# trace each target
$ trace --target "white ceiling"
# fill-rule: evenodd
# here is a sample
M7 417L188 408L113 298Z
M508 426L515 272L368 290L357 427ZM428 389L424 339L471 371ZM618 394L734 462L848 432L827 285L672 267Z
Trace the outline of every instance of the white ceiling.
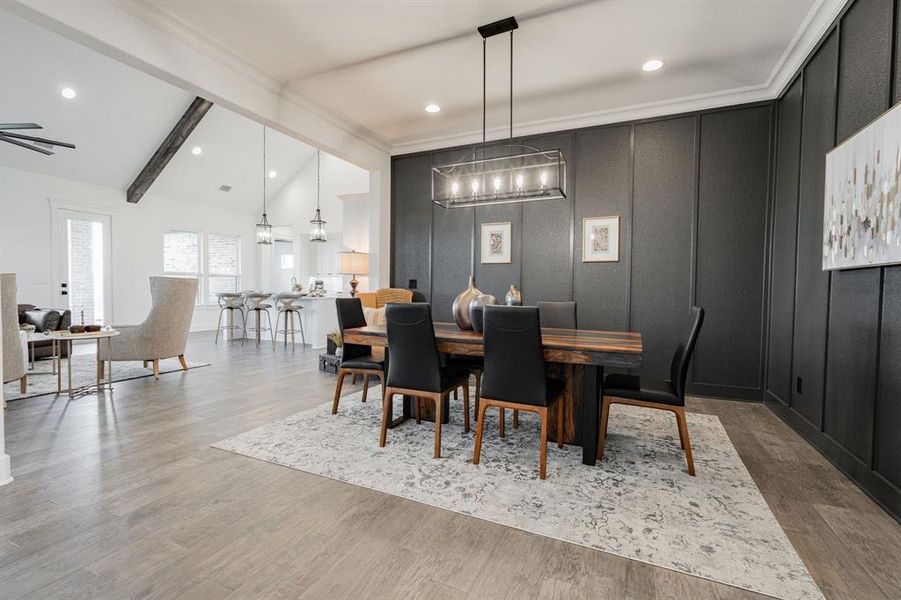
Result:
M0 165L70 179L114 187L126 190L193 99L193 95L0 9L0 122L36 122L45 128L32 134L76 144L76 150L60 149L51 157L0 142ZM147 192L147 202L155 195L253 214L260 210L262 187L262 125L219 106L212 107ZM268 128L266 172L274 170L278 176L266 179L267 198L272 199L297 172L314 158L315 148ZM343 192L359 192L358 184L342 186L340 181L359 181L362 169L334 157L335 167L322 175L336 178L335 188ZM73 100L63 99L59 90L70 86L78 92ZM218 191L222 184L233 186L229 193ZM203 149L197 157L190 150L197 145Z
M156 148L194 98L190 94L61 37L4 11L0 12L0 122L35 122L45 128L31 133L38 136L76 144L76 150L60 149L50 157L0 142L0 165L125 189L143 167ZM79 92L75 99L65 100L59 91L68 85Z
M257 213L261 207L263 179L262 146L263 126L244 117L219 106L213 106L150 188L148 194L172 198L185 198L191 201L233 211ZM278 175L274 178L266 177L267 199L272 199L285 184L316 153L314 148L278 132L266 129L266 173L273 169ZM194 156L191 151L195 146L202 148L202 154ZM228 192L219 191L220 185L228 185L233 188Z
M435 147L470 136L481 127L481 40L474 27L515 14L521 25L515 37L515 124L521 129L560 129L572 123L609 122L648 107L660 114L684 109L688 101L725 105L756 91L759 100L773 95L772 85L781 70L798 66L786 62L798 45L813 22L824 12L829 20L845 0L719 0L491 1L287 1L218 3L148 0L135 10L150 20L164 20L168 26L277 81L288 94L296 93L372 134L395 151L425 146ZM507 38L490 39L488 65L489 129L506 127L509 76ZM657 73L643 73L639 66L650 58L661 58L667 65ZM430 102L441 104L442 112L431 116L422 109Z

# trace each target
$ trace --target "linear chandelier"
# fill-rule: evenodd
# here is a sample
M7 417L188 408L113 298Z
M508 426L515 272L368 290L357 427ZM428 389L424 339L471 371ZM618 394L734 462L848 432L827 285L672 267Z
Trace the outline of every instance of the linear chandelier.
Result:
M432 167L432 202L446 208L459 208L566 198L565 157L560 149L542 150L531 146L513 143L513 33L519 26L514 16L477 28L482 37L483 57L482 143L460 160L456 162ZM506 155L487 157L486 124L486 60L487 38L508 32L510 36L510 107L509 140Z

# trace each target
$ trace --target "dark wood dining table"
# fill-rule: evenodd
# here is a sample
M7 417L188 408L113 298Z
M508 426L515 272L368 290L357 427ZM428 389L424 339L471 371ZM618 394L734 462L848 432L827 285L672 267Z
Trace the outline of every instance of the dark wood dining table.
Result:
M589 465L595 465L598 440L600 403L603 393L604 367L637 368L642 363L643 349L641 334L632 332L614 332L573 329L542 328L542 342L545 358L549 365L549 374L567 381L565 402L558 402L556 410L564 410L564 443L582 446L582 463ZM469 330L462 330L450 323L434 323L437 346L440 352L459 355L481 356L485 353L482 334ZM385 324L344 330L344 342L385 348L386 364L390 353ZM397 422L411 418L413 414L412 398L404 400L403 415ZM552 414L550 422L555 422Z

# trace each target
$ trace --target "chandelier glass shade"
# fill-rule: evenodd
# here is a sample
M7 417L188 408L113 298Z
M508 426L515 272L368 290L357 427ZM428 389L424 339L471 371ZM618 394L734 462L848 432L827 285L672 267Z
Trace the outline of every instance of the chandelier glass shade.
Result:
M445 208L456 208L565 198L566 180L565 159L560 149L540 150L527 146L511 145L509 155L490 158L476 158L472 154L468 160L432 167L432 198L435 203Z
M270 245L273 243L272 230L272 226L269 224L266 212L266 172L266 128L264 125L263 130L263 157L262 200L263 208L260 222L256 224L256 243L260 245Z
M321 188L321 151L317 149L317 206L315 211L314 218L310 221L311 225L310 234L309 238L311 242L327 242L326 221L321 218L320 202Z

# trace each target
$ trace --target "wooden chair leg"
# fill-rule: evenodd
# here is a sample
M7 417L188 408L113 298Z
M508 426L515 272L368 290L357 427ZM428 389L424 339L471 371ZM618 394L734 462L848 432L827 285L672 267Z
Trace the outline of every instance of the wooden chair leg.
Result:
M152 363L153 369L153 375L155 379L158 379L160 374L159 367L159 359L153 359Z
M464 417L464 432L469 434L470 430L470 399L468 382L463 388L463 395Z
M363 379L363 383L362 402L366 402L368 393L369 379L369 375L364 375Z
M481 373L476 371L475 376L476 385L475 388L474 417L478 418L480 398L480 393Z
M518 429L519 427L519 410L514 408L513 412L513 416L512 420L514 429Z
M435 426L435 437L434 458L440 458L441 454L441 420L443 399L443 395L438 395L435 399L435 416L434 420Z
M540 431L540 455L539 476L542 481L546 478L547 446L547 441L548 419L547 408L541 408L539 414L541 422Z
M143 362L142 360L143 368L147 368L148 366L148 362L150 361L145 360Z
M356 385L357 379L357 375L358 374L354 373L352 375L352 385Z
M419 397L415 397L414 400L415 404L414 405L415 418L417 424L421 424L422 399Z
M20 379L20 393L23 394L27 393L27 375L23 375Z
M380 447L384 447L386 444L386 440L391 402L393 401L393 393L386 393L383 398L383 402L382 419L380 435Z
M183 370L188 370L188 365L183 354L182 354L178 356L178 358Z
M344 378L346 377L347 373L343 371L339 371L338 377L337 379L335 392L333 401L332 414L336 414L338 410L340 395L342 390Z
M505 410L503 407L499 407L499 435L501 438L505 438Z
M608 397L605 396L602 400L602 411L599 435L598 440L597 458L602 460L604 451L607 430L609 417L609 412L611 403Z
M479 464L481 449L484 426L484 416L487 405L483 403L479 405L476 427L476 434L474 446L473 462L474 466Z
M695 471L689 435L685 415L684 408L680 407L675 411L680 433L680 437L683 441L688 471L691 476L695 476Z
M458 389L456 388L454 388L453 393L453 398L454 400L458 400L459 398L458 393Z
M556 425L557 439L557 444L558 448L563 448L564 444L563 440L564 438L564 403L561 398L557 403L557 421Z

